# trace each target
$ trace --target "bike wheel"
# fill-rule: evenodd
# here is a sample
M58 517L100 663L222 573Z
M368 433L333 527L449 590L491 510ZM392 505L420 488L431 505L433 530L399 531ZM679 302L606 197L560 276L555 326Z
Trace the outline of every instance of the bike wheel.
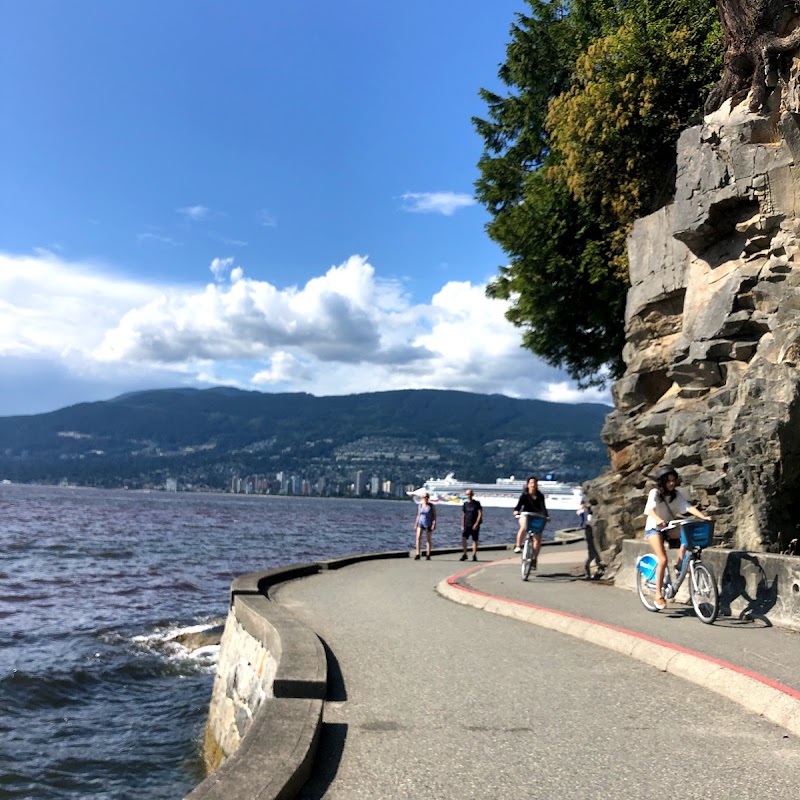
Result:
M532 566L533 550L532 542L530 537L526 537L523 546L521 557L521 573L523 581L528 581Z
M719 609L719 601L717 587L713 576L708 568L700 562L694 564L693 574L690 581L690 589L692 604L697 616L703 623L710 624L714 622L718 615Z
M642 572L637 569L637 590L640 600L646 609L653 612L659 611L655 604L655 598L656 594L654 581L648 580Z

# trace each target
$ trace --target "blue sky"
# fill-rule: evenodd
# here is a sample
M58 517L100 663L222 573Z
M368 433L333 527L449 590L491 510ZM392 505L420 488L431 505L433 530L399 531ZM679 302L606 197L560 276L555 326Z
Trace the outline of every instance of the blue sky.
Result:
M505 257L485 234L486 212L471 199L482 145L469 120L485 112L479 88L500 89L497 77L515 12L526 9L524 0L467 0L457 5L439 0L272 3L194 0L142 2L2 0L0 15L0 382L14 389L0 393L0 415L38 412L145 388L226 384L264 391L306 391L320 395L402 388L447 388L567 401L607 399L602 392L579 393L569 379L519 347L520 332L504 321L505 304L485 298L484 289Z

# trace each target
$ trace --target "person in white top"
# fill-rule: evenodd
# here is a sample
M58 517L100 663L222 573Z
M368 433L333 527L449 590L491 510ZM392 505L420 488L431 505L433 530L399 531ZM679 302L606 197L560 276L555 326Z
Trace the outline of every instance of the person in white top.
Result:
M710 520L711 518L691 504L677 488L680 476L672 465L665 465L658 470L654 476L657 486L649 492L644 512L647 516L645 526L645 538L649 543L657 559L656 574L656 594L654 602L657 608L662 609L666 607L666 601L661 594L664 571L667 566L667 558L662 531L672 519L676 519L688 513L703 520ZM681 545L678 562L682 562L685 548Z

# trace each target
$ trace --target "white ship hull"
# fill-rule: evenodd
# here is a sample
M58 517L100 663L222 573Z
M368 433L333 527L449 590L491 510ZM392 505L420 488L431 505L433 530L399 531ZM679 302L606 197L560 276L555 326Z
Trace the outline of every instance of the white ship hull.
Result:
M419 502L423 494L428 493L432 502L438 504L460 505L466 501L465 490L473 489L474 498L487 508L515 508L520 495L526 488L525 482L512 479L500 479L494 484L471 483L457 480L450 474L446 479L430 479L420 488L408 493L415 501ZM576 511L583 499L581 486L554 481L540 480L537 487L544 496L548 511L553 510Z

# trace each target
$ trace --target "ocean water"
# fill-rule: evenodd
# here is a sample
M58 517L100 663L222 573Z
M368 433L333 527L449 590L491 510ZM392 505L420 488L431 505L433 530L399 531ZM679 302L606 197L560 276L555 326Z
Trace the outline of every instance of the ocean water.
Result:
M205 648L192 654L169 639L180 631L204 628L225 621L231 579L244 573L352 553L412 548L415 507L411 502L135 492L0 484L0 798L140 798L180 798L204 777L199 750L213 679L217 648ZM516 528L510 509L486 509L487 523L482 531L483 542L511 542ZM460 545L460 508L441 506L434 547ZM554 512L550 531L576 524L574 512Z

